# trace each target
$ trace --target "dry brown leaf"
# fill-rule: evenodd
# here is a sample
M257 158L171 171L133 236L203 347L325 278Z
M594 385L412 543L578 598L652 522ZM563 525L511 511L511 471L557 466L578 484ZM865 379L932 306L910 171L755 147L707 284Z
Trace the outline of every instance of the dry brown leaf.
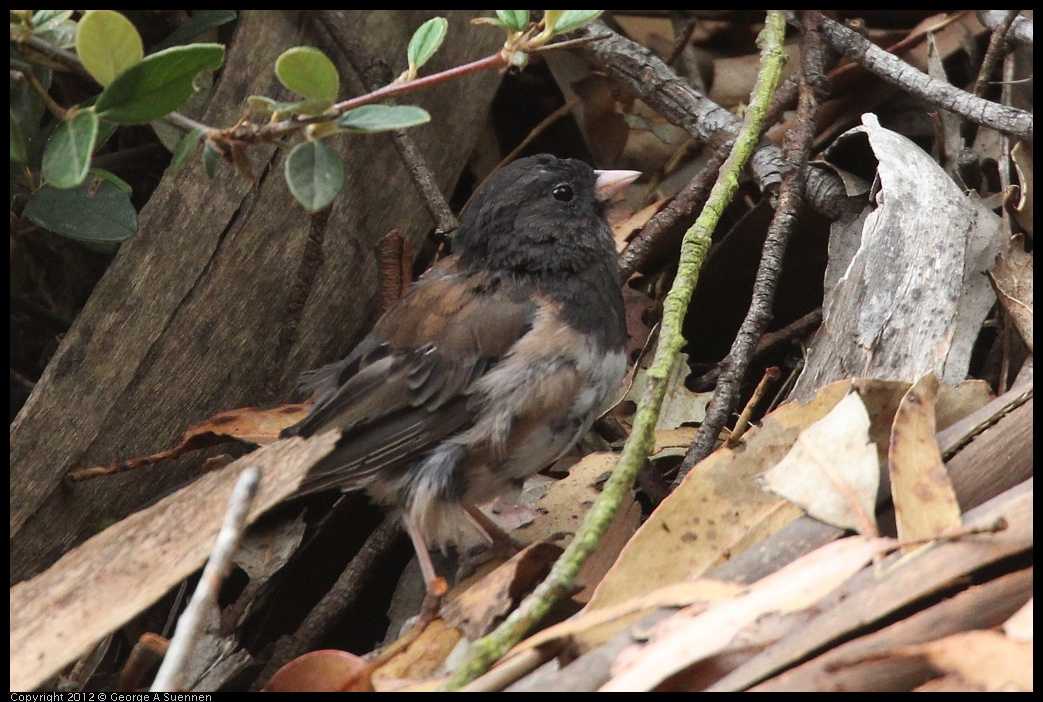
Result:
M434 619L406 649L372 673L371 682L374 689L378 691L396 690L426 680L440 674L444 662L463 637L460 631L450 626L440 619Z
M741 449L720 449L694 468L676 491L664 500L624 548L618 560L598 587L589 607L596 608L621 603L633 597L670 584L694 579L752 544L760 541L803 514L803 510L785 500L772 496L756 485L754 478L779 461L792 446L800 432L828 413L844 397L851 385L849 380L823 388L807 405L792 403L782 406L764 419L762 426L749 432Z
M1005 246L998 256L995 264L989 272L989 277L997 294L998 299L1006 314L1010 317L1029 350L1033 351L1033 290L1034 284L1033 255L1024 251L1019 242L1014 241Z
M648 343L652 330L646 322L648 312L656 305L656 301L643 292L625 284L622 289L626 316L628 340L626 347L627 358L630 363L636 361L638 353L642 351Z
M540 514L532 523L516 531L513 536L522 542L547 541L563 547L571 541L593 503L600 494L602 485L618 462L618 453L594 453L586 456L570 468L569 475L551 486L536 505ZM638 527L641 515L640 506L631 498L621 506L594 553L589 557L577 577L577 585L582 589L573 597L580 602L586 602Z
M671 372L655 430L676 429L686 423L697 424L704 420L706 408L713 393L697 393L688 389L684 382L689 373L688 354L681 353ZM637 403L647 390L647 371L654 358L654 353L646 353L636 370L633 383L623 399Z
M951 426L995 399L994 394L986 381L975 379L969 379L954 387L944 384L940 386L935 414L936 428L939 432Z
M902 400L893 422L889 455L892 498L894 503L899 538L903 540L929 539L943 532L959 527L961 523L960 509L936 442L935 407L939 384L934 374L927 374L913 385Z
M281 405L271 409L241 408L219 413L202 422L190 426L177 446L156 453L111 463L107 465L70 471L69 478L73 480L82 480L145 467L176 458L188 452L237 440L256 445L267 445L278 439L281 431L303 419L310 408L311 403Z
M618 221L610 219L617 250L620 254L627 246L631 238L643 229L646 224L672 199L668 197L663 197Z
M443 607L442 616L447 624L462 631L472 641L488 633L503 616L510 612L520 598L532 590L547 574L562 550L558 545L538 541L528 546L481 579Z
M337 650L318 650L303 655L289 662L275 673L264 688L264 692L341 692L354 683L366 667L365 661L357 655Z
M621 652L613 665L613 677L600 691L651 691L665 679L712 655L719 653L746 627L765 614L800 611L815 604L865 566L873 557L893 544L893 540L853 536L830 543L802 557L753 584L745 594L696 611L683 610L660 624L647 645L629 647Z
M780 462L762 475L761 482L765 487L805 509L810 516L830 524L872 537L878 534L874 516L880 476L876 447L869 439L870 420L864 404L858 394L853 392L844 397L826 416L802 432L791 450Z

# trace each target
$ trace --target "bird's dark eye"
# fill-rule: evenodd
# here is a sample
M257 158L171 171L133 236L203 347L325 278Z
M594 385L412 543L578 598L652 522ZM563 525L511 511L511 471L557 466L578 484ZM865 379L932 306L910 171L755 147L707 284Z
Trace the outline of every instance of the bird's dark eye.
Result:
M554 187L552 194L555 199L562 202L569 202L573 200L575 196L573 189L570 185L563 183Z

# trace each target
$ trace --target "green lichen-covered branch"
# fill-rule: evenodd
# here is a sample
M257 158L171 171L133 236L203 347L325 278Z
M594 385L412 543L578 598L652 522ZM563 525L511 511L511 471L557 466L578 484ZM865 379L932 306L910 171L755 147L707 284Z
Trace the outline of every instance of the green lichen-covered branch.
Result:
M714 186L708 201L697 221L686 233L681 247L679 270L665 301L659 343L652 365L647 374L649 386L638 405L632 432L623 449L617 466L575 537L555 564L547 578L494 632L472 644L468 658L448 683L446 689L457 690L486 671L524 637L548 612L556 601L574 591L576 576L613 519L620 504L632 488L638 470L654 446L654 430L667 388L668 379L684 342L682 324L715 228L724 209L731 200L738 186L738 178L759 140L766 111L778 84L787 57L782 48L785 31L784 11L769 11L765 27L758 41L761 51L761 68L741 130Z

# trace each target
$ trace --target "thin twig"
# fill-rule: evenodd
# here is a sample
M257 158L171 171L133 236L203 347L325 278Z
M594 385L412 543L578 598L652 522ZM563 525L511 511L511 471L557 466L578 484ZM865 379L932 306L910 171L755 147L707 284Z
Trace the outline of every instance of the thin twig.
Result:
M957 114L974 123L1007 133L1030 142L1033 138L1033 116L1026 111L981 99L924 73L844 26L823 16L822 34L835 48L883 80L934 106Z
M456 230L457 221L431 170L428 166L413 138L404 129L392 132L394 144L426 208L435 221L439 232L446 234ZM391 80L384 64L368 53L356 37L348 31L349 23L341 20L334 15L335 11L319 11L318 19L361 79L367 90L376 91L377 87Z
M717 176L731 149L732 142L728 142L716 151L696 175L665 208L648 221L639 234L633 238L621 255L621 275L623 282L636 272L646 272L654 253L661 249L676 250L677 242L666 240L666 234L682 220L690 216L704 205L708 198Z
M277 396L284 380L286 362L299 336L299 325L314 287L314 281L324 261L323 245L332 208L327 208L310 214L308 235L305 241L296 277L290 293L285 316L276 344L275 352L269 356L269 365L264 386L265 397L273 398Z
M213 551L204 569L195 591L180 619L163 662L151 687L151 692L170 692L184 690L186 683L183 678L186 666L204 626L207 612L218 608L218 594L221 586L230 571L233 557L247 525L247 517L258 488L261 474L259 468L253 466L244 470L238 479L232 493L224 521L216 539Z
M974 85L973 93L976 97L983 98L996 68L1005 51L1006 35L1018 14L1020 10L1007 10L999 25L993 30L988 47L982 61L981 67Z
M822 311L819 307L784 327L773 332L768 332L762 335L755 348L750 359L751 365L755 363L774 347L806 336L820 325L822 320ZM712 369L693 379L689 379L688 384L691 389L698 392L707 390L716 385L721 373L722 367L718 364Z
M1006 39L1016 44L1028 46L1033 46L1033 21L1025 16L1016 16L1006 35ZM1000 10L978 10L977 15L982 24L991 30L995 30L1004 20L1006 16L1006 11Z
M716 149L735 137L741 124L737 117L696 90L676 75L670 67L641 45L616 33L602 22L596 21L576 31L592 39L577 52L582 57L646 103L669 122L685 130L695 139ZM839 176L823 169L814 169L808 173L808 202L815 209L830 218L836 218L848 213L851 204ZM754 179L762 190L771 192L777 189L786 167L782 150L765 140L750 159L749 167Z
M750 307L728 355L722 364L722 370L716 389L698 433L680 466L674 485L679 485L691 468L711 452L722 429L738 404L740 385L749 367L752 354L761 336L772 318L772 308L784 253L803 205L808 152L815 132L815 119L822 96L819 89L825 80L824 73L823 43L817 28L818 16L804 12L804 32L801 53L803 67L796 123L786 134L787 156L791 169L783 179L778 204L763 247L761 260L756 276Z
M738 188L738 176L759 140L766 107L778 83L785 57L782 46L785 29L785 16L780 11L770 11L761 37L762 65L749 107L732 153L725 165L705 207L683 242L677 276L665 301L661 335L655 358L647 373L649 387L639 403L632 432L624 447L618 464L573 540L554 565L549 575L493 633L473 643L466 659L446 686L450 689L458 689L486 671L544 617L556 603L573 591L579 569L593 551L614 517L623 496L629 494L636 474L654 447L654 429L670 375L684 341L681 331L682 322L714 229L724 208Z
M769 385L781 376L778 367L773 366L766 370L751 396L728 438L724 444L730 448L736 448L740 443L742 437L747 431L753 414L763 398Z

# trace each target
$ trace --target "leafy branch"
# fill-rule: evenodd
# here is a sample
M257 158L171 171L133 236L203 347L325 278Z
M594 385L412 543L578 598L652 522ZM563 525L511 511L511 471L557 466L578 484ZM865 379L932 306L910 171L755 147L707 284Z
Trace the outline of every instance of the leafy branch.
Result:
M345 133L368 134L414 127L430 121L430 115L419 106L381 104L390 98L480 70L525 66L529 52L547 50L549 41L598 17L602 11L583 10L545 11L542 19L530 22L529 11L499 11L485 23L501 26L508 35L500 53L424 77L418 73L445 42L449 23L439 16L425 22L415 32L407 47L407 69L390 84L338 103L341 79L332 60L316 47L300 46L287 49L273 67L279 82L298 98L284 103L262 95L249 96L242 116L230 128L203 124L178 111L199 91L203 76L222 67L225 47L210 43L178 44L202 31L235 19L231 11L201 11L147 55L139 32L123 14L110 10L89 10L77 19L72 11L12 11L11 18L12 78L20 84L18 99L12 92L11 131L11 161L19 165L31 193L25 214L34 224L71 238L94 242L123 240L137 231L136 213L130 203L129 186L113 175L91 167L92 156L120 125L152 124L173 154L169 170L176 173L201 146L205 173L212 178L219 160L231 162L244 177L254 179L248 150L259 143L286 146L286 138L298 133L303 137L286 159L285 176L290 191L306 210L314 213L330 205L344 183L344 165L323 139ZM48 95L54 70L73 73L101 87L100 93L78 105L63 107ZM103 188L116 205L115 224L84 228L75 213L92 205L88 200ZM163 139L163 123L175 127L179 137ZM43 121L46 113L53 115L53 127Z

